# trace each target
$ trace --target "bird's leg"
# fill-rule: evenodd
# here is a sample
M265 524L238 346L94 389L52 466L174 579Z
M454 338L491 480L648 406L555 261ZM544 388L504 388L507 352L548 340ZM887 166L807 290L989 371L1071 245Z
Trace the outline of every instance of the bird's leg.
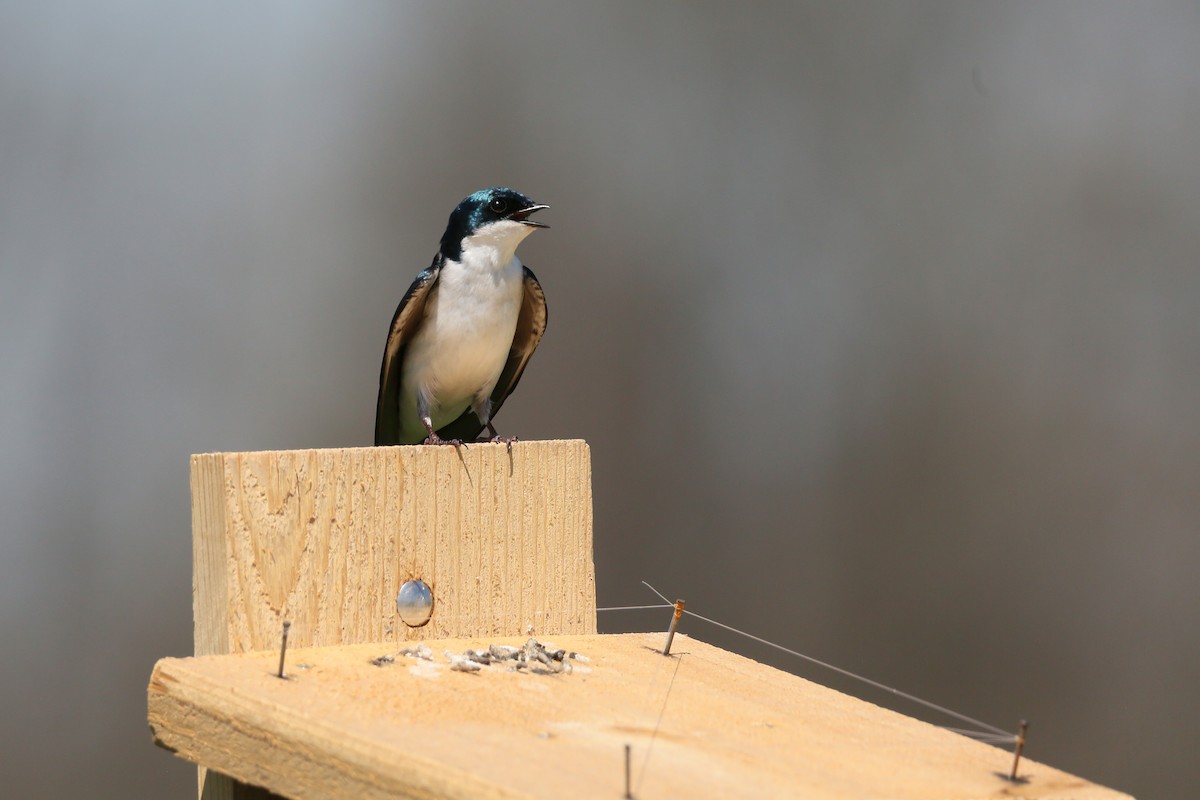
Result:
M422 415L422 422L427 431L428 435L423 444L432 445L441 444L442 441L433 428L431 418L426 415Z
M457 450L463 446L463 442L458 439L444 440L439 437L433 427L431 416L428 407L428 402L424 396L419 393L418 398L418 410L421 421L428 434L424 444L431 445L448 444L454 446Z
M497 432L493 424L490 420L484 425L488 435L479 438L490 443L505 443L508 453L511 457L513 443L517 441L517 437L501 437Z
M508 437L502 437L498 435L493 424L489 422L486 427L490 433L490 438L487 440L492 443L502 443L506 444L508 453L511 457L513 443L518 440L516 436Z
M478 441L494 443L505 443L511 454L512 444L516 441L516 437L503 437L499 436L491 419L491 400L490 395L485 395L473 404L473 409L477 417L483 422L486 433L479 436Z
M498 434L493 424L489 421L486 426L486 428L489 434L486 440L492 443L507 443L511 449L512 443L518 441L518 437L514 436L510 437L503 437Z
M444 444L453 446L457 450L467 445L460 439L442 439L432 428L430 421L426 417L423 421L428 432L428 435L423 444L428 445L440 445Z

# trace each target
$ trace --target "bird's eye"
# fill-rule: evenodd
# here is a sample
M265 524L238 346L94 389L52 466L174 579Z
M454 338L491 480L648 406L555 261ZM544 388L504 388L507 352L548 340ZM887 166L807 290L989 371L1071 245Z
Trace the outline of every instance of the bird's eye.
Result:
M506 212L508 208L508 204L506 200L502 198L495 198L490 201L489 206L490 210L498 214L502 214Z

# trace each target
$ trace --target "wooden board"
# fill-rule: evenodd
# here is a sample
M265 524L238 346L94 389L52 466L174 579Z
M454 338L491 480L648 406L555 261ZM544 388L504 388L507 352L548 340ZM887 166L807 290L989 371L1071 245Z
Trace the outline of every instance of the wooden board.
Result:
M553 440L451 447L410 446L204 454L192 456L194 652L198 655L236 653L278 647L284 618L290 621L291 646L398 642L450 636L596 632L590 452L583 440ZM427 626L410 629L399 620L394 602L401 583L417 577L433 587L434 614ZM201 796L209 800L256 797L221 776L200 771Z
M524 638L481 637L431 643L436 662L401 657L384 667L369 662L395 648L373 645L289 651L286 681L277 678L278 652L159 661L149 685L149 719L157 741L181 756L294 798L619 798L624 796L624 745L631 744L635 798L1031 798L1114 799L1126 796L1024 758L1019 774L1028 781L1017 786L997 776L1011 767L1011 754L873 705L681 635L676 637L671 658L659 655L663 634L542 637L590 658L569 673L538 675L493 665L471 674L451 671L443 653L502 642L520 646Z
M418 446L207 454L192 456L195 654L234 653L278 646L283 619L291 620L290 642L298 646L410 640L468 635L517 635L525 632L590 633L596 632L592 529L590 451L582 440L517 442L510 451L503 444L472 444L463 448ZM434 589L436 611L427 627L409 628L398 619L394 601L402 581L419 577Z

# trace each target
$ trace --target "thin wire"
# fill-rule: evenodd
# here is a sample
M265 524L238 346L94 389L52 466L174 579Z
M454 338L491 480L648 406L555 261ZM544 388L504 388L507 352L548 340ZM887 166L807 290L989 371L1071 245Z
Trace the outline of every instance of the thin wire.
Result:
M998 735L1010 735L1007 731L939 705L843 669L737 629L687 610L685 613L717 626L728 630L839 673L895 695L992 732Z
M997 744L1012 744L1017 741L1017 737L1012 734L999 735L968 729L963 729L946 726L941 726L944 730L972 738L982 742Z
M596 612L617 611L640 610L651 609L672 608L674 604L655 604L651 605L629 606L597 608Z
M644 585L661 598L664 602L673 607L674 604L665 596L652 586L646 581L642 579L641 583Z
M709 623L776 649L839 673L933 710L955 718L1000 736L1013 736L1009 732L997 727L928 701L857 674L743 631L708 618L687 609L685 613ZM666 601L664 596L647 583L641 582Z
M635 790L635 794L640 794L640 788L651 756L653 745L661 724L673 685L683 659L684 654L680 654L677 660L675 669L669 683L657 721L649 743L647 747L647 752L640 772Z

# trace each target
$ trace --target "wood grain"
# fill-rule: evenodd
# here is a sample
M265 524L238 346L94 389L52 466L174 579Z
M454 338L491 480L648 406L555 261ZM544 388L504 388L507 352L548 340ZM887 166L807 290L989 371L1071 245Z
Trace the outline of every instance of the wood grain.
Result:
M662 633L548 637L555 645L589 656L568 674L535 675L494 664L473 675L451 671L442 653L503 642L520 645L524 639L484 637L433 642L434 664L400 656L389 666L373 666L369 660L392 650L380 645L310 649L289 654L288 680L277 679L275 653L159 661L149 687L149 720L157 740L180 755L294 798L618 798L624 796L624 745L633 745L634 795L641 800L656 798L1009 798L1114 799L1126 796L1025 758L1021 765L1022 785L998 777L1009 770L1012 754L876 706L679 634L669 659L658 654Z
M590 452L585 441L516 442L510 451L501 444L473 444L458 451L451 447L394 447L208 454L192 456L195 654L233 653L278 647L282 620L292 620L290 641L297 646L410 640L468 635L518 635L529 629L542 633L591 633L596 631L592 530ZM398 619L394 599L403 580L419 577L432 587L436 601L433 618L425 628L408 628Z

